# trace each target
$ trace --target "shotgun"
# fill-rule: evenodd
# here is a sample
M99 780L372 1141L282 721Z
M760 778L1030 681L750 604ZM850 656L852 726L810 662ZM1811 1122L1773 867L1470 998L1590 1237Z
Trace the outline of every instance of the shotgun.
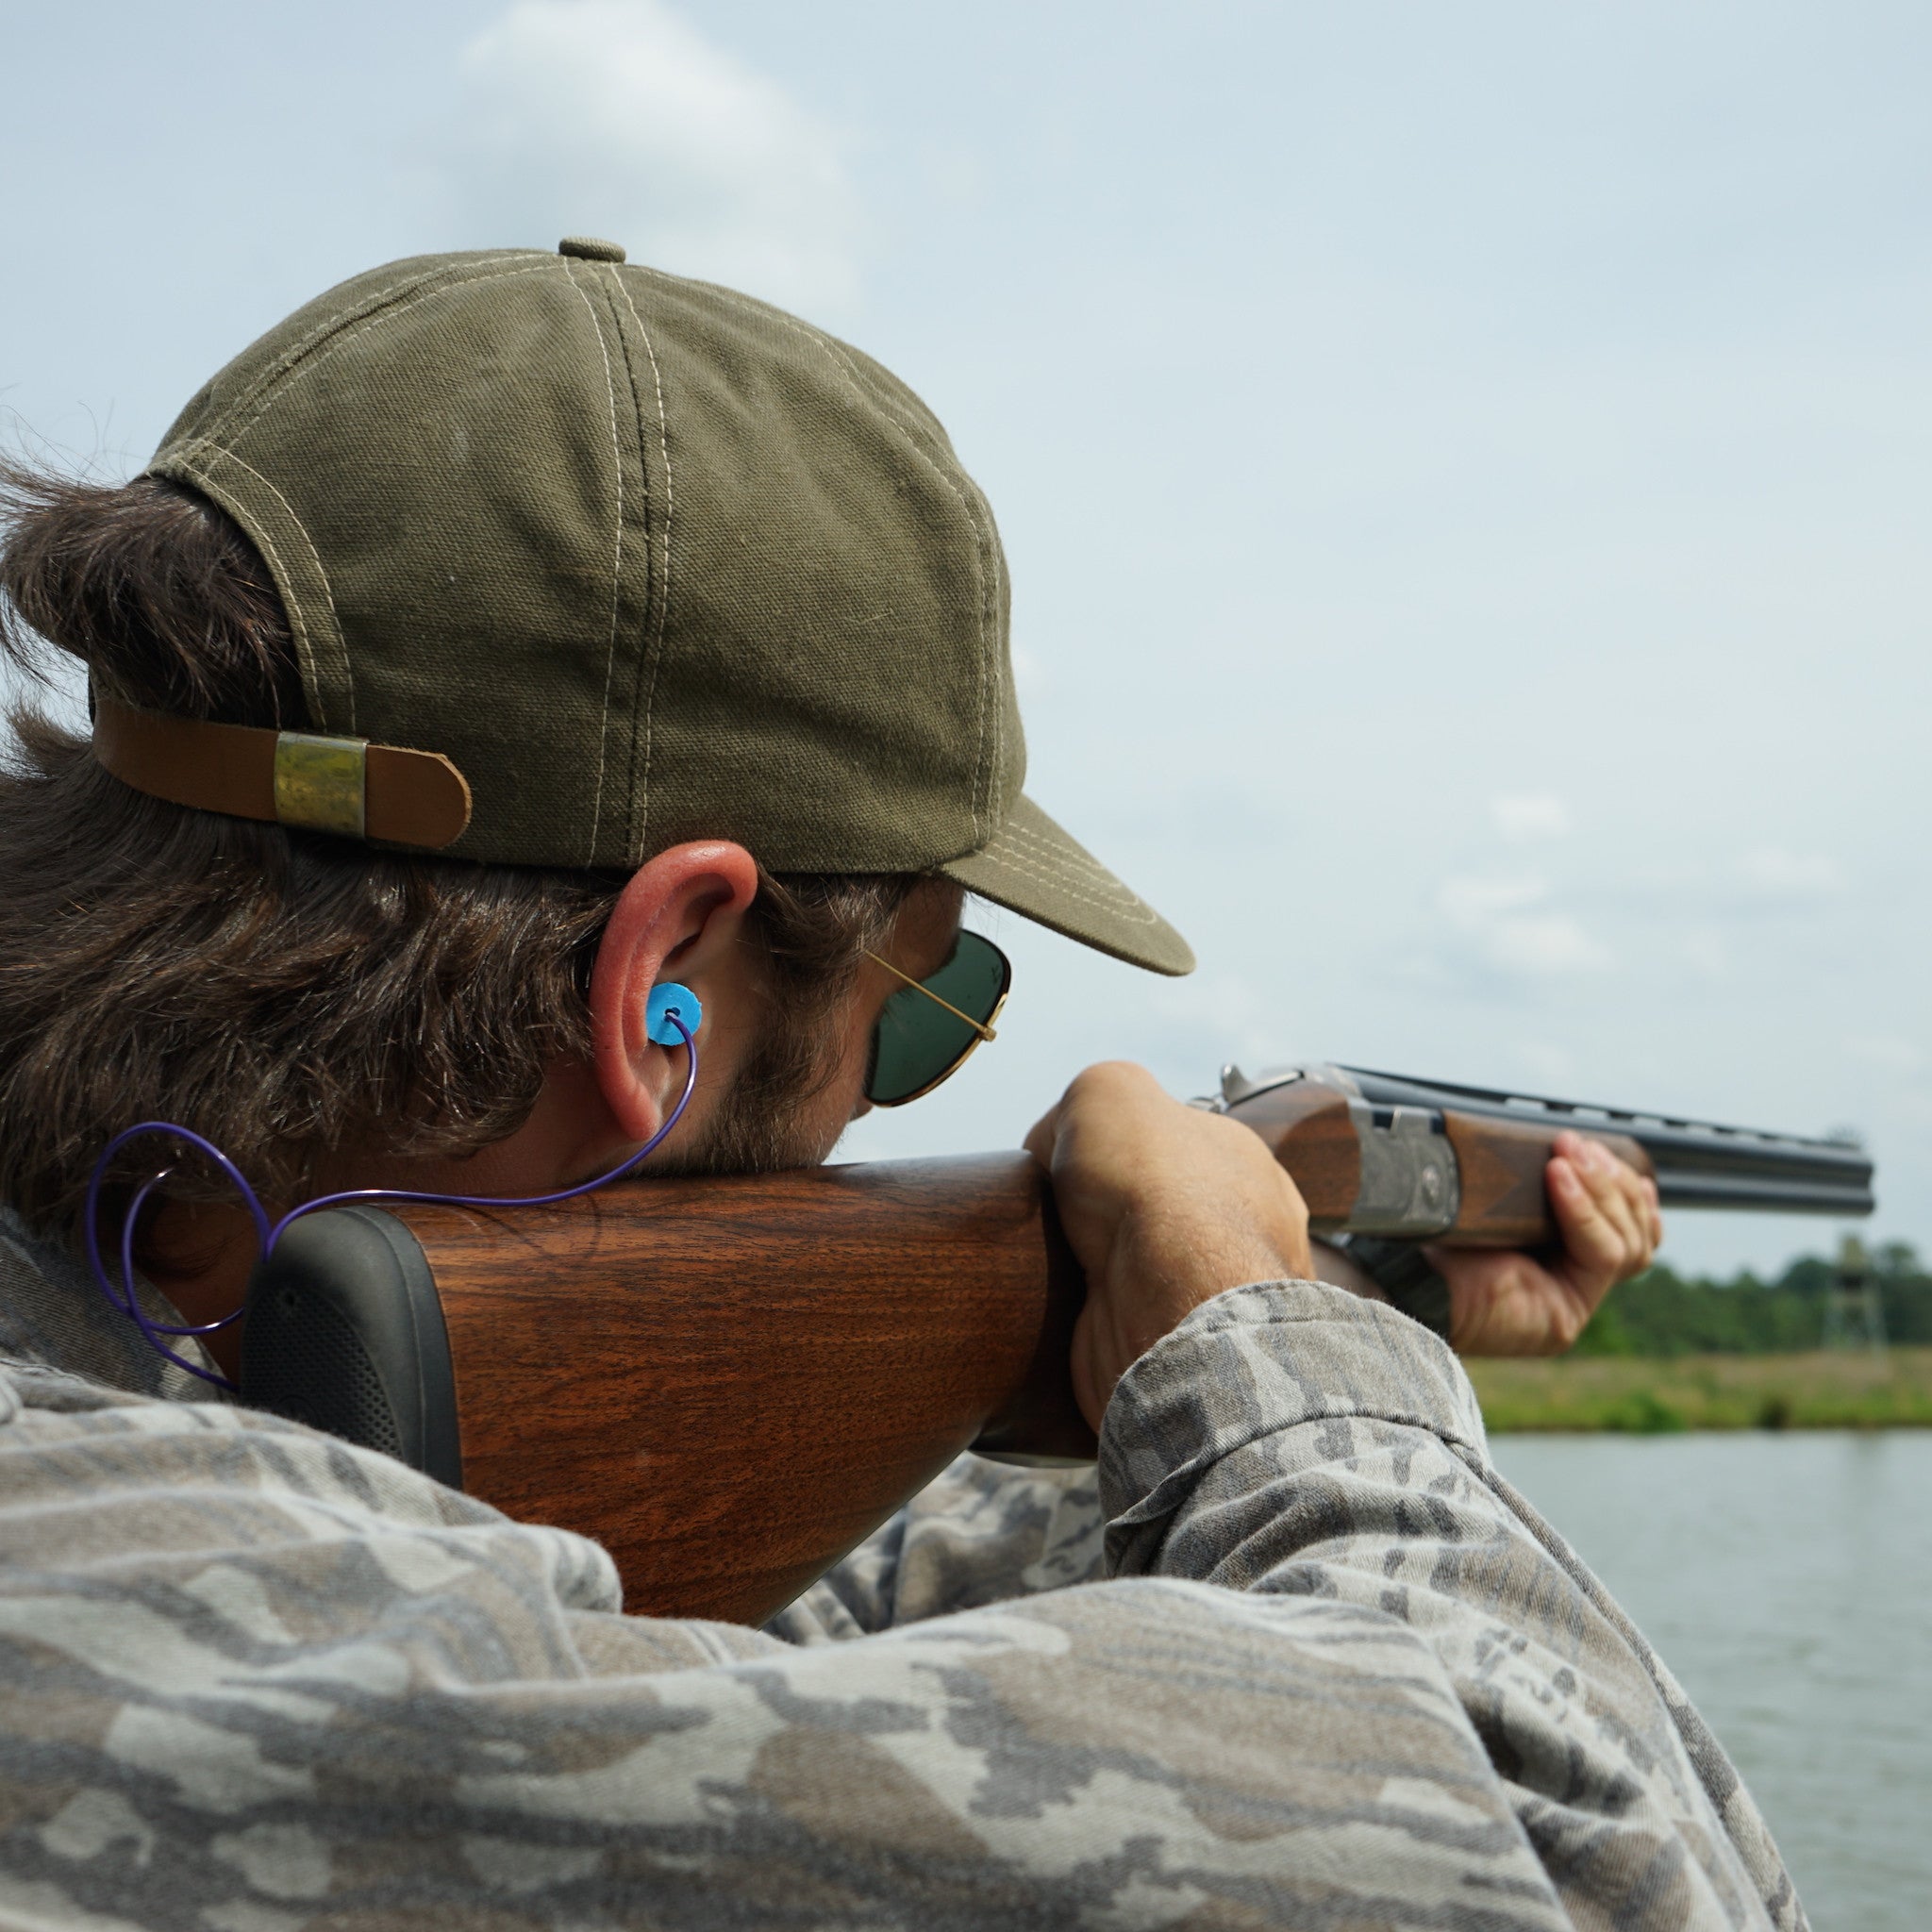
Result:
M1067 1358L1085 1284L1058 1227L1044 1174L1023 1153L897 1161L728 1178L631 1180L554 1208L345 1207L297 1222L251 1281L242 1347L242 1400L391 1455L521 1518L580 1529L610 1549L634 1610L758 1623L785 1605L966 1448L1019 1457L1091 1457L1095 1441L1074 1403ZM1553 1234L1542 1177L1555 1135L1566 1127L1597 1138L1657 1181L1664 1205L1858 1215L1872 1211L1872 1164L1856 1146L1319 1064L1248 1078L1229 1067L1211 1106L1257 1132L1299 1184L1316 1233L1530 1247Z

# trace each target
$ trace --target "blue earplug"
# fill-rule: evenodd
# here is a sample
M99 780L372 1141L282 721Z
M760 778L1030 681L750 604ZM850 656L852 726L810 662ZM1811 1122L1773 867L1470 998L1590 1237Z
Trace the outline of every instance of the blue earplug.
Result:
M646 1020L647 1038L654 1043L669 1046L685 1044L683 1037L668 1015L675 1009L686 1027L694 1035L703 1026L702 1004L689 987L675 981L655 985L648 997Z

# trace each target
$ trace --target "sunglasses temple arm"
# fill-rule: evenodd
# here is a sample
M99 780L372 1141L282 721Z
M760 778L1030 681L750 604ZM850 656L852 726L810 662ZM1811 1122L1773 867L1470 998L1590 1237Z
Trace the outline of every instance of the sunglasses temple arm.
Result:
M862 949L865 957L882 967L904 983L936 1003L972 1028L982 1042L991 1042L997 1038L993 1028L974 1019L933 991L922 982L913 978L868 949Z

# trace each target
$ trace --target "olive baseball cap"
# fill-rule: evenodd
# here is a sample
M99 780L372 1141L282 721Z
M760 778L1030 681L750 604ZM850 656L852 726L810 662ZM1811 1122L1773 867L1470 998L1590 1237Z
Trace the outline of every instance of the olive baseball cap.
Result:
M889 372L840 340L745 295L629 263L616 244L578 238L548 252L503 250L414 258L354 277L301 309L237 357L187 406L148 466L225 509L261 552L292 625L308 714L305 741L358 741L434 755L462 774L470 808L448 853L491 863L624 869L681 840L732 838L774 871L933 873L1091 947L1155 971L1185 974L1194 961L1182 937L1023 793L1024 748L1010 671L1005 560L991 510L928 409Z

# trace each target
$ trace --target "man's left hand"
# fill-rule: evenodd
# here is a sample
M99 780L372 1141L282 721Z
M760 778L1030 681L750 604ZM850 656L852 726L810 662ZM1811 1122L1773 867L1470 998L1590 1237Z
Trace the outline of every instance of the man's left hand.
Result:
M1544 1176L1561 1243L1559 1254L1431 1246L1428 1257L1451 1287L1451 1345L1464 1356L1525 1356L1559 1354L1573 1344L1611 1287L1646 1270L1662 1235L1657 1187L1594 1140L1567 1131L1557 1137Z

